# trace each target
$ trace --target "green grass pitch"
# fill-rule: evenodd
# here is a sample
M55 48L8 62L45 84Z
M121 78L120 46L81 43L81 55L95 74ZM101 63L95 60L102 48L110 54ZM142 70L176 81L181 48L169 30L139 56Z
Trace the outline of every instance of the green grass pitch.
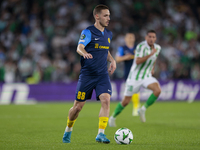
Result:
M107 127L105 133L112 143L108 144L95 143L95 138L97 134L98 126L98 115L100 107L100 102L93 102L87 101L74 126L74 130L73 130L70 144L62 143L62 138L66 124L68 111L73 104L72 102L66 103L41 103L34 105L0 105L0 150L131 150L168 150L172 149L177 150L193 150L200 149L200 102L194 102L190 104L186 102L157 102L147 110L146 115L147 123L141 123L138 117L134 117L131 115L132 111L132 104L127 106L124 110L118 117L116 121L117 125L115 128ZM117 129L122 127L130 128L134 136L133 141L130 145L118 145L114 139L114 134ZM116 102L111 102L111 114L117 104Z

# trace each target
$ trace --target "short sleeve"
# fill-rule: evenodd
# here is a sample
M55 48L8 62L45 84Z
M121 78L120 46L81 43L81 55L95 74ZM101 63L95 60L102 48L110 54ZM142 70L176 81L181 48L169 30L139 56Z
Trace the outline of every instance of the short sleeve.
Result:
M90 30L86 29L82 31L78 44L83 44L85 47L89 42L90 44L91 38L91 34Z
M111 31L111 39L112 41L113 34Z
M124 52L123 47L119 47L116 55L119 56L124 56Z
M143 44L139 44L136 48L135 53L135 57L143 57L143 49L142 48Z
M159 54L161 50L161 46L159 44L156 49L157 49L157 50Z

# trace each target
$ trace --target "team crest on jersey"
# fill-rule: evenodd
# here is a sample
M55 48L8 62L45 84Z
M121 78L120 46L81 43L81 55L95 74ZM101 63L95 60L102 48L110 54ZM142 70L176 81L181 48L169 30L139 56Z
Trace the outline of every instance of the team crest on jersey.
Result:
M86 35L85 37L85 34L82 34L80 38L81 40L85 39Z
M110 38L108 38L108 42L110 43Z

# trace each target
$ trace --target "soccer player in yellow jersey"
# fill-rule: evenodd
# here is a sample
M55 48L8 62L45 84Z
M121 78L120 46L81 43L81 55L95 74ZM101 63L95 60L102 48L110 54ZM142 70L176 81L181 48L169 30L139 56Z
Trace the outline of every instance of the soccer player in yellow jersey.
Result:
M97 5L94 9L93 14L95 19L95 23L82 31L78 44L77 51L78 54L81 55L81 69L78 82L76 91L76 95L73 107L69 111L67 125L63 137L63 143L71 143L71 135L73 126L76 120L86 101L87 100L91 99L93 89L95 89L96 95L96 99L101 101L101 105L99 116L99 124L98 133L96 137L96 142L106 143L110 143L110 140L106 138L104 132L108 122L110 110L110 99L112 92L111 84L110 82L109 73L112 75L116 68L116 63L109 51L110 43L112 39L112 32L105 28L108 26L110 19L110 12L108 7L104 5ZM109 68L107 68L107 62L109 62Z

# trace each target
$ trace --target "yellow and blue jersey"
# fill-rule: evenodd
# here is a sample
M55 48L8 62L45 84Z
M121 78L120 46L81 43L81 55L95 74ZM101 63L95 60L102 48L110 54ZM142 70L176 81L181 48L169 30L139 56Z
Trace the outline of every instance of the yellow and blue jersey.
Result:
M82 44L85 46L85 50L93 56L93 59L84 59L81 55L81 69L80 74L87 75L99 75L108 74L107 67L107 61L108 51L110 46L110 42L112 38L112 32L108 30L105 28L104 32L102 32L99 30L93 25L82 31L78 44Z
M93 56L93 58L91 59L84 59L81 55L81 69L76 91L76 100L79 101L84 101L90 99L91 99L92 93L94 88L95 89L96 95L96 99L99 100L99 96L103 93L107 93L111 95L112 93L112 89L109 76L108 74L107 63L108 49L109 51L110 44L112 37L112 32L106 29L102 32L99 30L93 25L82 31L78 44L82 44L85 46L85 50Z
M127 54L131 54L134 55L136 47L136 46L135 44L133 48L128 48L125 44L124 46L120 46L118 49L117 56L120 56L118 57L123 56ZM134 59L130 59L132 60L128 60L124 61L124 79L126 80L129 74L129 72L130 70Z

